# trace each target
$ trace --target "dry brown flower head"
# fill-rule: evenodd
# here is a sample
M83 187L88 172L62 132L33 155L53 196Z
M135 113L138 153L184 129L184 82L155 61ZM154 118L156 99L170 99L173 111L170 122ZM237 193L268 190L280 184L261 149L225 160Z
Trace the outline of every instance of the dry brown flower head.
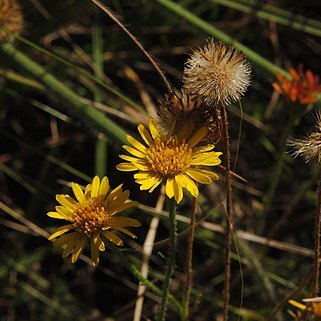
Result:
M200 48L194 51L194 52L187 61L185 65L183 79L185 89L191 93L197 95L201 95L206 103L211 104L222 104L226 105L239 99L245 92L250 84L250 78L251 68L244 55L240 52L230 45L226 46L223 42L215 42L210 38L204 48Z
M11 37L9 32L20 34L22 30L24 24L23 19L22 8L16 0L0 0L0 41L6 40Z
M292 153L293 157L302 156L308 163L311 159L315 158L319 164L321 160L321 112L319 111L315 115L316 120L315 131L311 134L307 136L303 139L289 139L289 146L293 147L294 151Z
M195 131L202 127L207 127L208 133L205 139L216 144L221 140L221 132L222 126L219 108L209 108L199 96L186 93L184 89L180 91L173 89L170 93L166 94L162 100L159 101L160 105L158 113L158 121L162 129L167 132L171 129L174 123L177 131L183 132L192 130Z

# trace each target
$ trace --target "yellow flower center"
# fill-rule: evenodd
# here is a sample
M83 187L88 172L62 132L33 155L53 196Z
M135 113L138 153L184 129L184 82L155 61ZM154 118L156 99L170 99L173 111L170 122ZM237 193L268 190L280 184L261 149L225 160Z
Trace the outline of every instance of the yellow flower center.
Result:
M180 142L176 136L172 136L168 138L165 136L160 136L155 138L154 142L149 148L147 152L146 158L152 170L162 176L167 177L173 177L181 173L185 172L190 165L191 160L192 150L185 142Z
M74 212L74 220L73 224L76 230L85 234L89 236L100 231L103 227L107 227L106 226L110 217L104 205L100 202L95 199L88 199L86 202L77 204L77 206Z

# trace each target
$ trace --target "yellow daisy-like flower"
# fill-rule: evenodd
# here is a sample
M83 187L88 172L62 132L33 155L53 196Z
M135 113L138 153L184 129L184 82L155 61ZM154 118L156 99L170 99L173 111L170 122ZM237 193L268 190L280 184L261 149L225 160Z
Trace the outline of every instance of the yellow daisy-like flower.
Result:
M71 262L75 263L84 249L87 240L90 240L91 248L91 257L93 265L96 266L99 261L99 251L105 251L105 244L101 236L118 245L123 245L123 241L117 235L110 231L111 229L119 231L135 238L136 236L127 229L127 227L136 227L140 226L140 222L135 219L124 217L117 217L116 214L137 204L135 201L128 201L129 191L122 191L122 184L110 192L109 180L106 176L100 181L99 177L95 176L91 184L88 184L84 192L78 184L72 182L72 189L76 199L64 194L56 195L56 199L60 205L55 208L57 212L50 212L46 214L53 218L67 220L71 224L64 225L56 229L49 238L48 240L57 239L53 242L55 246L65 246L63 253L64 258L71 255Z
M218 175L201 167L206 166L214 166L221 163L219 156L223 153L213 151L215 145L209 144L202 146L197 146L200 141L207 135L207 128L201 128L188 139L188 133L181 133L181 135L172 135L172 130L167 134L162 134L152 117L149 122L149 132L141 123L137 128L145 144L143 144L131 136L127 135L127 140L132 146L123 146L123 148L133 156L121 155L119 156L127 162L117 164L117 169L121 171L140 171L133 176L137 183L141 185L139 189L153 191L165 178L166 182L166 193L169 198L174 197L177 203L180 203L183 197L183 188L186 188L194 197L198 197L199 191L196 182L203 184L209 184L218 179Z

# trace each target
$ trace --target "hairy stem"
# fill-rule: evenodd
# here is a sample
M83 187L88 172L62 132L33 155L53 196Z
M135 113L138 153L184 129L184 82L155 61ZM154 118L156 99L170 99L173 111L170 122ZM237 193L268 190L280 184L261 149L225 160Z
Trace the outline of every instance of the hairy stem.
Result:
M127 269L134 277L148 288L154 293L158 295L162 295L162 291L156 286L142 275L138 269L130 262L129 261L119 248L113 243L109 241L108 242L108 243L114 254L119 258L122 265L127 268ZM176 307L177 311L181 312L181 305L177 300L176 298L169 294L168 296L168 300Z
M186 263L185 274L186 274L184 294L183 303L183 320L188 320L189 316L189 311L190 295L192 286L193 276L192 262L193 254L193 248L195 229L196 212L197 202L197 198L193 197L192 210L190 224L188 239L186 254Z
M165 320L168 301L168 297L171 279L174 269L175 265L176 247L177 238L176 225L176 202L172 198L169 202L169 220L170 228L169 226L170 231L169 240L169 254L168 261L166 269L164 282L163 287L161 303L159 308L157 317L156 321L163 321Z
M319 279L320 257L320 239L321 217L321 176L320 179L318 191L317 209L315 217L315 233L314 254L314 263L313 280L312 297L316 297L318 295L319 289Z
M228 122L226 110L225 106L221 106L221 111L223 126L223 134L225 145L225 163L226 173L226 213L227 221L226 219L225 242L225 275L224 294L223 317L223 321L228 321L228 309L230 297L230 280L231 260L230 256L231 248L231 243L232 239L231 235L232 231L232 215L231 211L232 203L231 173L230 168L231 161L230 152L230 147L228 127Z

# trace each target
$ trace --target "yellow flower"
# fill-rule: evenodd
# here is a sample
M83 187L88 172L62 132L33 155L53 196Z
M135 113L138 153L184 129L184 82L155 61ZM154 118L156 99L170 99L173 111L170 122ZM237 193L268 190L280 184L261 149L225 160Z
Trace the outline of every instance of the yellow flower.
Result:
M54 246L65 246L63 253L64 258L71 255L71 262L75 263L84 249L86 241L90 239L91 247L91 257L93 265L96 266L99 261L99 251L105 251L105 244L101 236L118 245L123 245L123 241L117 235L110 231L111 229L119 231L133 237L137 237L125 228L130 227L137 227L141 224L135 219L124 217L117 217L116 214L137 204L137 202L132 201L128 201L129 191L122 191L122 184L110 192L109 180L106 176L100 181L99 177L95 176L91 184L88 184L84 193L78 184L72 183L72 189L76 199L64 194L56 195L56 199L60 205L55 208L57 212L50 212L46 214L50 217L69 221L71 224L64 225L56 229L49 238L49 240L57 238L54 242ZM71 233L65 234L67 232Z
M183 188L186 188L194 197L198 197L199 191L196 182L203 184L209 184L218 179L218 175L201 167L206 166L214 166L220 164L219 156L223 153L213 151L215 145L209 144L202 146L196 146L207 134L207 129L203 127L187 139L188 133L182 131L181 135L172 135L171 131L166 135L161 133L152 117L149 122L149 131L142 125L138 125L138 130L145 144L128 135L127 139L131 146L123 146L123 148L133 156L121 155L119 156L127 162L121 163L116 168L122 171L140 171L133 176L137 183L141 185L139 189L153 191L165 178L166 182L166 193L169 198L174 197L177 203L180 203L183 197Z
M20 6L17 1L13 0L0 0L0 40L7 40L8 36L8 31L10 31L14 33L21 33L23 26L23 19L22 10Z

